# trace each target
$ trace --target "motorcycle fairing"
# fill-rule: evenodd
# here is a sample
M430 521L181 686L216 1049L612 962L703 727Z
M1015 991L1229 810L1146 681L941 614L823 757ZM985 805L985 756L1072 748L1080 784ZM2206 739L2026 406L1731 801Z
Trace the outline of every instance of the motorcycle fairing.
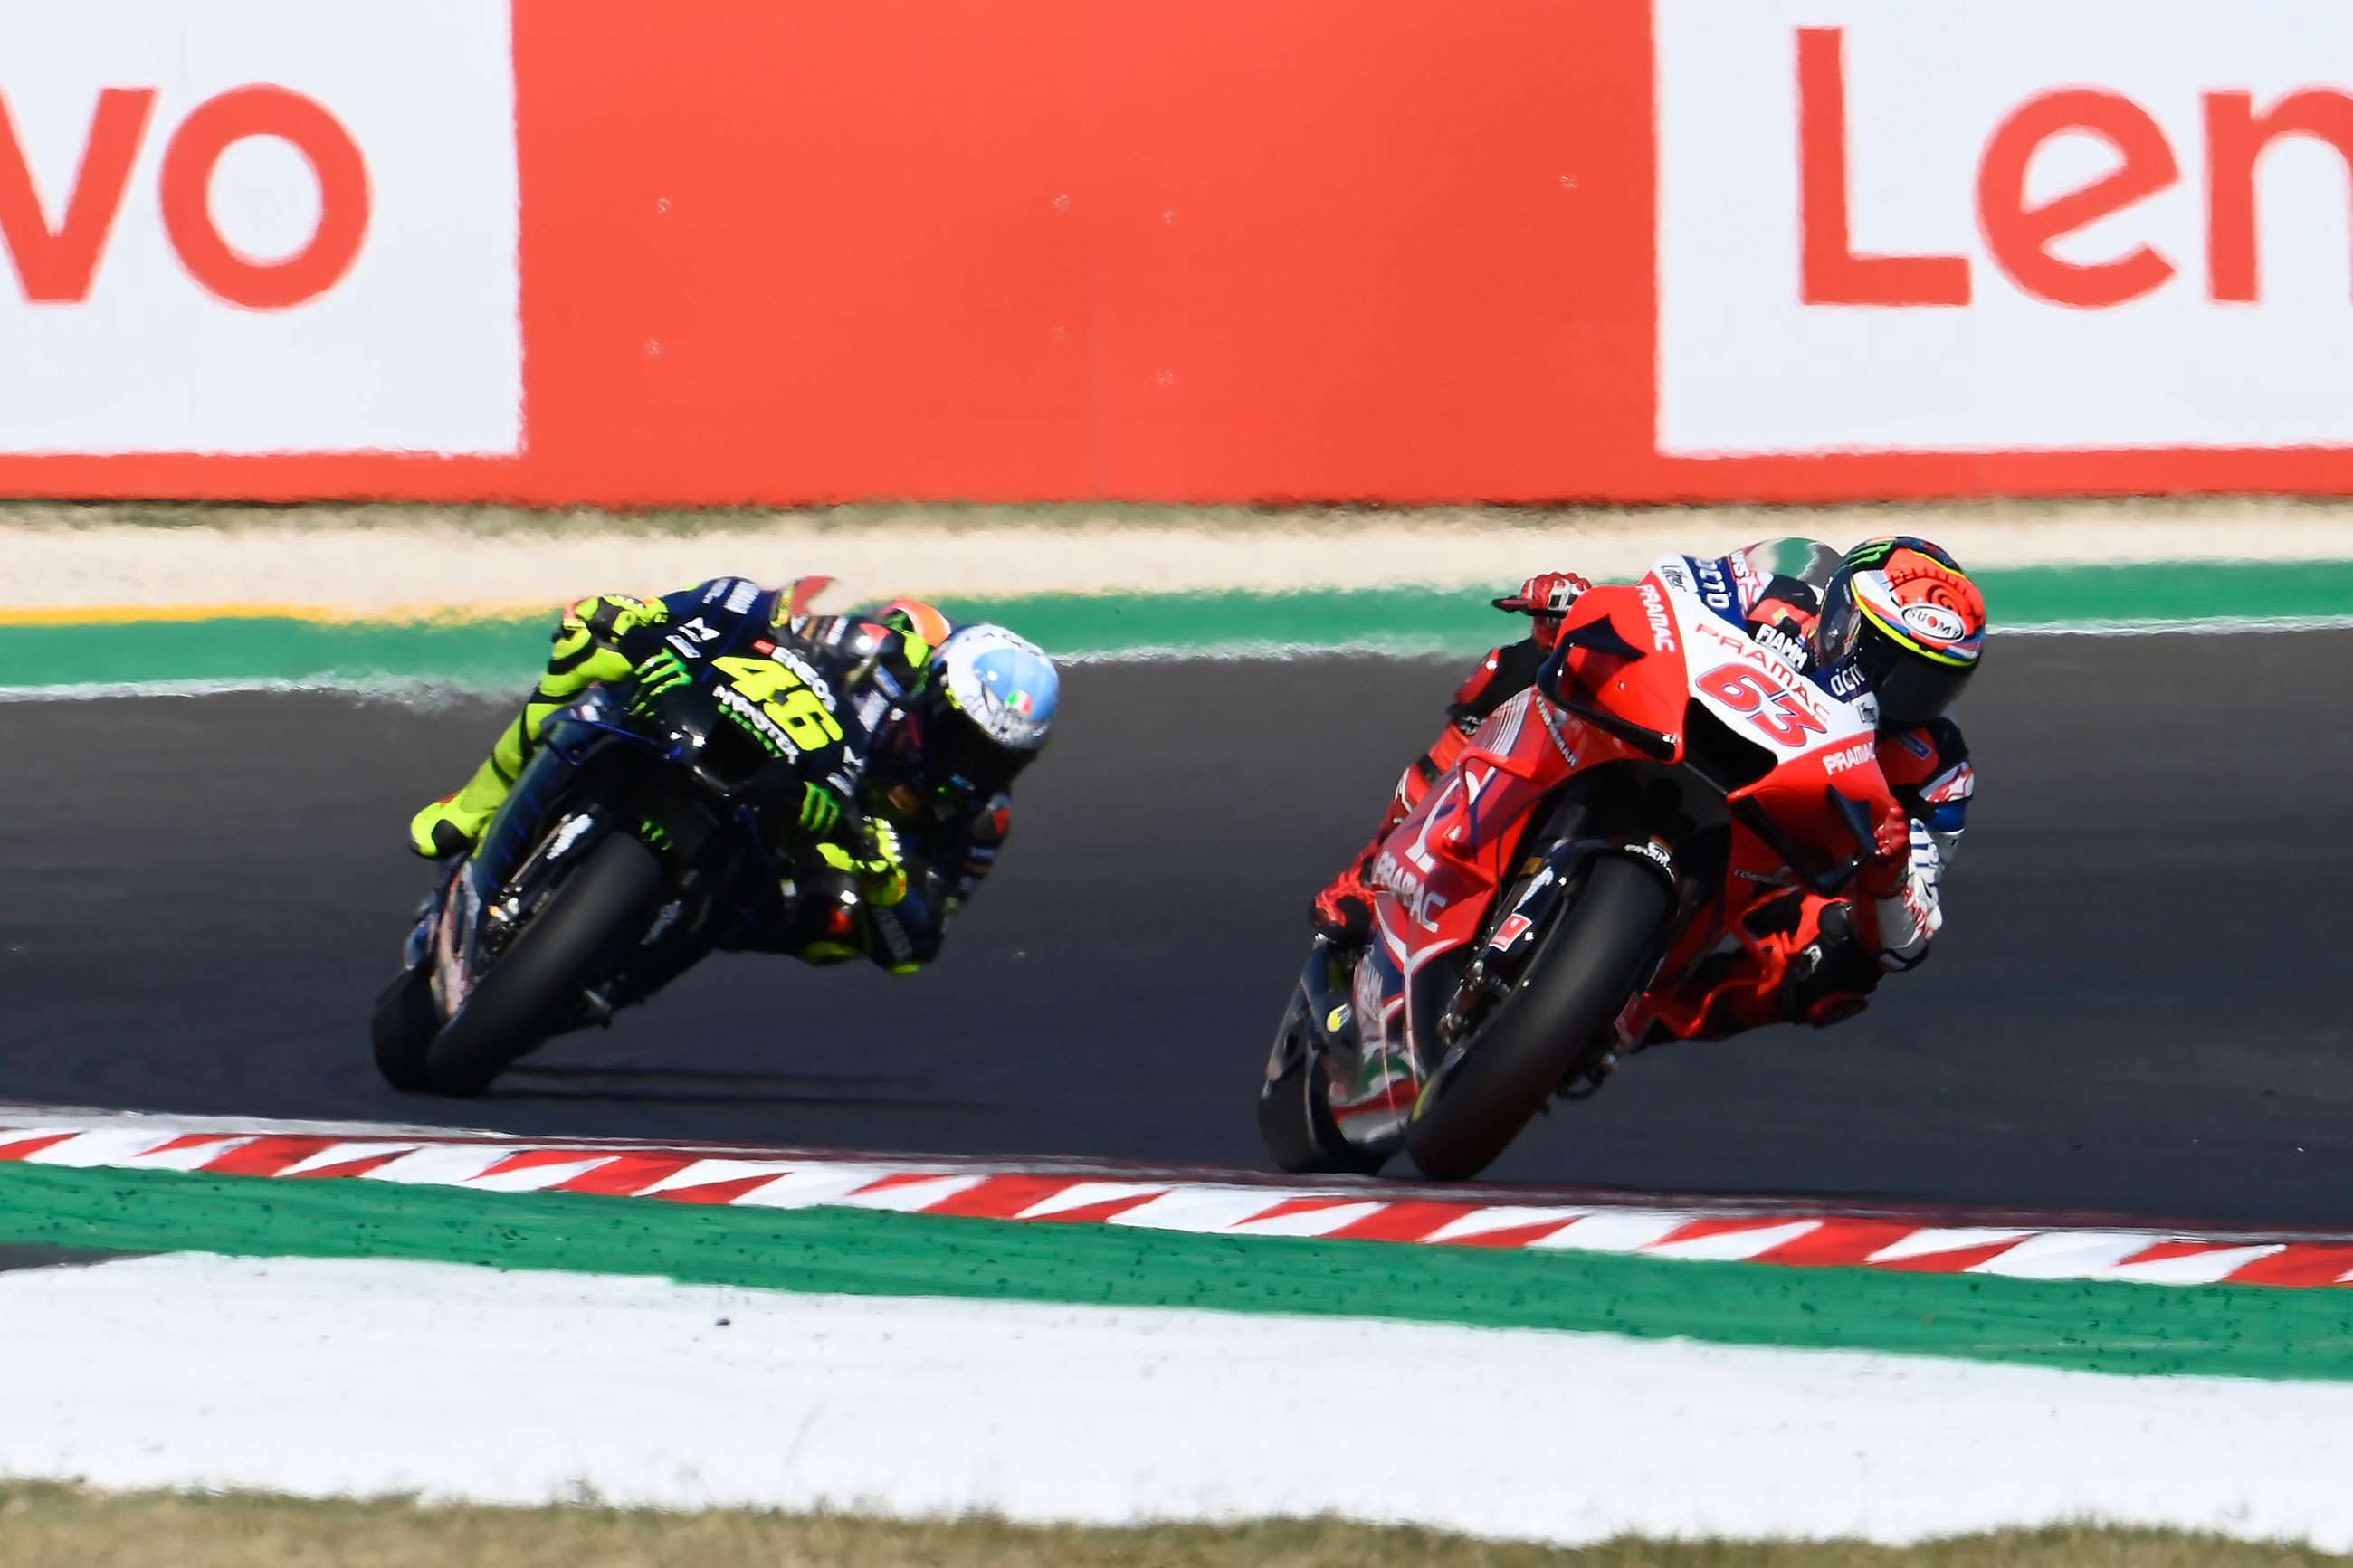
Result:
M1535 689L1507 700L1471 738L1461 757L1386 839L1367 882L1375 889L1373 953L1358 967L1356 1012L1366 1064L1377 1054L1425 1079L1440 1056L1427 992L1449 990L1493 914L1493 898L1517 876L1542 869L1515 860L1534 815L1574 777L1621 763L1683 773L1693 721L1704 721L1763 752L1757 777L1724 783L1720 809L1730 818L1725 851L1705 861L1706 886L1687 886L1675 846L1637 836L1565 840L1567 859L1603 851L1648 862L1678 888L1679 920L1656 973L1666 983L1728 938L1749 906L1800 879L1824 891L1842 884L1859 859L1816 853L1810 846L1845 847L1892 802L1875 760L1875 710L1866 695L1843 701L1779 655L1748 638L1737 591L1722 562L1665 556L1635 585L1588 592L1565 617L1558 648ZM1388 1071L1352 1084L1366 1130L1406 1100L1409 1086ZM1504 938L1508 911L1487 940Z
M1819 679L1745 636L1745 623L1728 624L1706 599L1697 582L1674 570L1688 557L1669 557L1653 569L1683 644L1683 668L1675 673L1694 708L1741 740L1761 748L1773 765L1724 794L1731 827L1720 885L1710 889L1707 905L1688 918L1659 968L1658 987L1668 987L1728 941L1766 956L1744 919L1752 906L1797 884L1827 897L1840 891L1869 849L1872 828L1894 801L1877 760L1876 705L1866 691L1842 700Z
M1685 670L1681 676L1691 701L1741 741L1766 748L1775 764L1759 776L1726 791L1725 801L1736 824L1734 868L1763 876L1780 864L1791 865L1820 891L1846 856L1825 857L1807 847L1852 845L1861 826L1865 836L1892 798L1876 756L1876 707L1864 693L1842 701L1775 651L1722 624L1697 594L1679 589L1661 577L1670 607L1684 635Z
M431 963L436 1005L446 1019L461 1008L482 961L482 942L491 926L509 918L560 860L578 858L611 830L633 831L661 847L684 882L696 880L694 864L702 846L723 823L699 810L666 810L643 821L617 819L612 808L639 793L614 786L614 769L663 762L696 767L703 745L700 734L675 736L667 743L628 727L610 689L594 686L579 701L550 717L539 736L542 743L470 854L460 858L420 915L404 955L409 967ZM716 676L714 662L742 647L767 655L786 652L754 633L770 625L769 596L747 579L723 578L670 598L671 620L661 626L661 643L689 671L696 687ZM697 920L681 923L676 900L648 936L638 966L658 958L647 978L669 979L723 936L722 911L702 908ZM780 875L754 813L740 806L729 819L770 885ZM574 793L592 771L606 776L607 786L594 804L576 810ZM550 837L546 827L561 820L565 826ZM733 721L723 704L716 713Z
M1480 934L1496 891L1514 875L1514 856L1534 810L1551 798L1574 764L1560 720L1529 690L1505 701L1470 738L1462 755L1386 839L1367 883L1375 889L1373 963L1360 966L1360 977L1369 969L1379 976L1378 1006L1358 1008L1359 1017L1382 1021L1381 1046L1396 1051L1419 1082L1436 1058L1436 1041L1428 1036L1437 1010L1459 977L1456 967L1440 962L1464 951Z
M1694 601L1708 615L1735 628L1745 629L1747 594L1731 558L1678 554L1665 557L1654 564L1652 574L1668 590Z
M1405 1004L1404 975L1388 951L1377 944L1354 965L1349 1011L1350 1027L1325 1053L1326 1070L1330 1075L1327 1100L1335 1122L1345 1138L1360 1144L1374 1142L1401 1131L1419 1086L1402 1020Z

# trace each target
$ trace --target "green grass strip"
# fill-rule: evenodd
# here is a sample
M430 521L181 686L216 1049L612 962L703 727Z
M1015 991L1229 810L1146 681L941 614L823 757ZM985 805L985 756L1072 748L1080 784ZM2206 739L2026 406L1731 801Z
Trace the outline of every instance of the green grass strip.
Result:
M2353 1292L2219 1286L2197 1289L1661 1260L1631 1257L1282 1238L1229 1238L1102 1226L1000 1222L844 1210L760 1210L568 1194L496 1194L347 1180L311 1182L0 1165L0 1242L128 1250L411 1259L629 1275L801 1291L1199 1309L1611 1332L1643 1339L1685 1337L1716 1343L1926 1354L2123 1373L2353 1380Z
M112 686L167 682L247 685L280 682L346 687L382 681L428 681L478 690L524 693L548 658L549 623L533 620L403 623L321 623L290 618L257 616L181 622L0 626L0 688Z
M2193 562L2103 566L2045 566L1989 569L1973 574L1985 591L1996 636L2001 627L2042 628L2085 625L2353 618L2353 561L2314 562Z
M155 683L367 685L371 681L429 681L490 692L522 689L543 660L550 623L543 617L467 621L326 623L255 616L204 621L0 626L0 689ZM1479 592L1397 588L1292 593L1048 595L945 602L960 617L1000 619L1062 657L1261 653L1271 649L1370 648L1399 654L1476 653L1514 632L1514 623L1493 611ZM2133 566L2011 568L1980 573L1999 629L2353 618L2353 562L2174 563Z

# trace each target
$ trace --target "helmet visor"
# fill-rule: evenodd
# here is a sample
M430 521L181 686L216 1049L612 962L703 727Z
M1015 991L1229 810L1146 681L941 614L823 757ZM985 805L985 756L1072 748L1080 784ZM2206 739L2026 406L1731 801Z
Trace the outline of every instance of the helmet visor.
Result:
M1976 665L1936 662L1902 646L1864 618L1861 625L1854 653L1855 664L1878 700L1882 724L1920 725L1942 715L1959 695Z
M964 789L980 799L1006 788L1037 753L1009 748L997 742L965 714L944 701L934 704L926 716L924 744L927 775L934 789Z

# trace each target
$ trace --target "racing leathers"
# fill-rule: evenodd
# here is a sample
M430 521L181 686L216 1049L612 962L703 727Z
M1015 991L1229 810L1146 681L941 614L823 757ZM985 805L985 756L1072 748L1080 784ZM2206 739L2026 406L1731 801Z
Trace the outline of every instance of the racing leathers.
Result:
M1876 738L1877 760L1903 815L1878 825L1876 853L1857 879L1855 899L1832 900L1794 888L1750 908L1748 942L1731 944L1635 1005L1620 1026L1632 1045L1673 1038L1715 1038L1782 1020L1826 1026L1860 1013L1883 973L1917 966L1942 924L1941 879L1965 828L1975 774L1960 729L1947 718L1920 725L1882 728ZM1368 844L1314 900L1313 922L1328 942L1354 947L1369 936L1372 891L1366 879L1387 837L1460 759L1472 732L1504 702L1531 688L1556 645L1563 616L1589 584L1573 574L1547 573L1530 579L1512 605L1536 616L1534 636L1493 649L1458 688L1436 741L1400 776L1388 811ZM1752 636L1786 656L1802 652L1820 605L1815 574L1770 571L1773 562L1837 561L1837 552L1802 541L1778 541L1723 559L1724 576L1736 586Z
M762 913L727 941L730 948L785 952L821 964L862 956L894 973L914 973L938 956L947 922L985 879L1009 830L1009 791L960 788L961 780L936 779L892 694L920 689L945 622L926 605L920 630L894 605L873 618L799 613L793 588L765 590L744 578L720 578L652 600L609 593L581 599L561 613L546 670L485 762L459 791L424 808L412 823L412 848L430 858L470 849L539 748L542 727L596 683L640 682L667 657L666 638L692 634L704 607L724 605L766 630L773 646L805 658L841 695L841 720L856 731L843 766L823 782L809 782L789 824L812 852Z

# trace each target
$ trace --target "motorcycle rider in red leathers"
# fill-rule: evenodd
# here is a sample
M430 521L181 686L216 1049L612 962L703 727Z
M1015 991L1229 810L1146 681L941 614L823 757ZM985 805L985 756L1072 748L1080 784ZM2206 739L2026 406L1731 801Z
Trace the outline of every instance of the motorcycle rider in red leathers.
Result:
M1810 672L1851 671L1878 705L1877 760L1905 817L1881 824L1877 853L1856 881L1857 900L1826 899L1794 888L1750 910L1747 941L1724 949L1631 1006L1619 1023L1624 1045L1638 1047L1675 1039L1715 1039L1782 1020L1827 1026L1861 1012L1883 973L1916 967L1941 925L1940 882L1963 831L1975 779L1964 738L1946 711L1978 666L1986 620L1982 594L1947 552L1923 539L1894 537L1871 540L1844 553L1810 539L1770 540L1720 560L1751 637ZM1573 573L1540 573L1504 605L1535 617L1533 637L1493 650L1457 691L1438 740L1401 775L1388 814L1367 846L1313 902L1313 925L1330 945L1354 950L1370 939L1372 890L1365 880L1386 838L1461 756L1472 733L1503 703L1530 687L1556 647L1565 615L1591 584Z

